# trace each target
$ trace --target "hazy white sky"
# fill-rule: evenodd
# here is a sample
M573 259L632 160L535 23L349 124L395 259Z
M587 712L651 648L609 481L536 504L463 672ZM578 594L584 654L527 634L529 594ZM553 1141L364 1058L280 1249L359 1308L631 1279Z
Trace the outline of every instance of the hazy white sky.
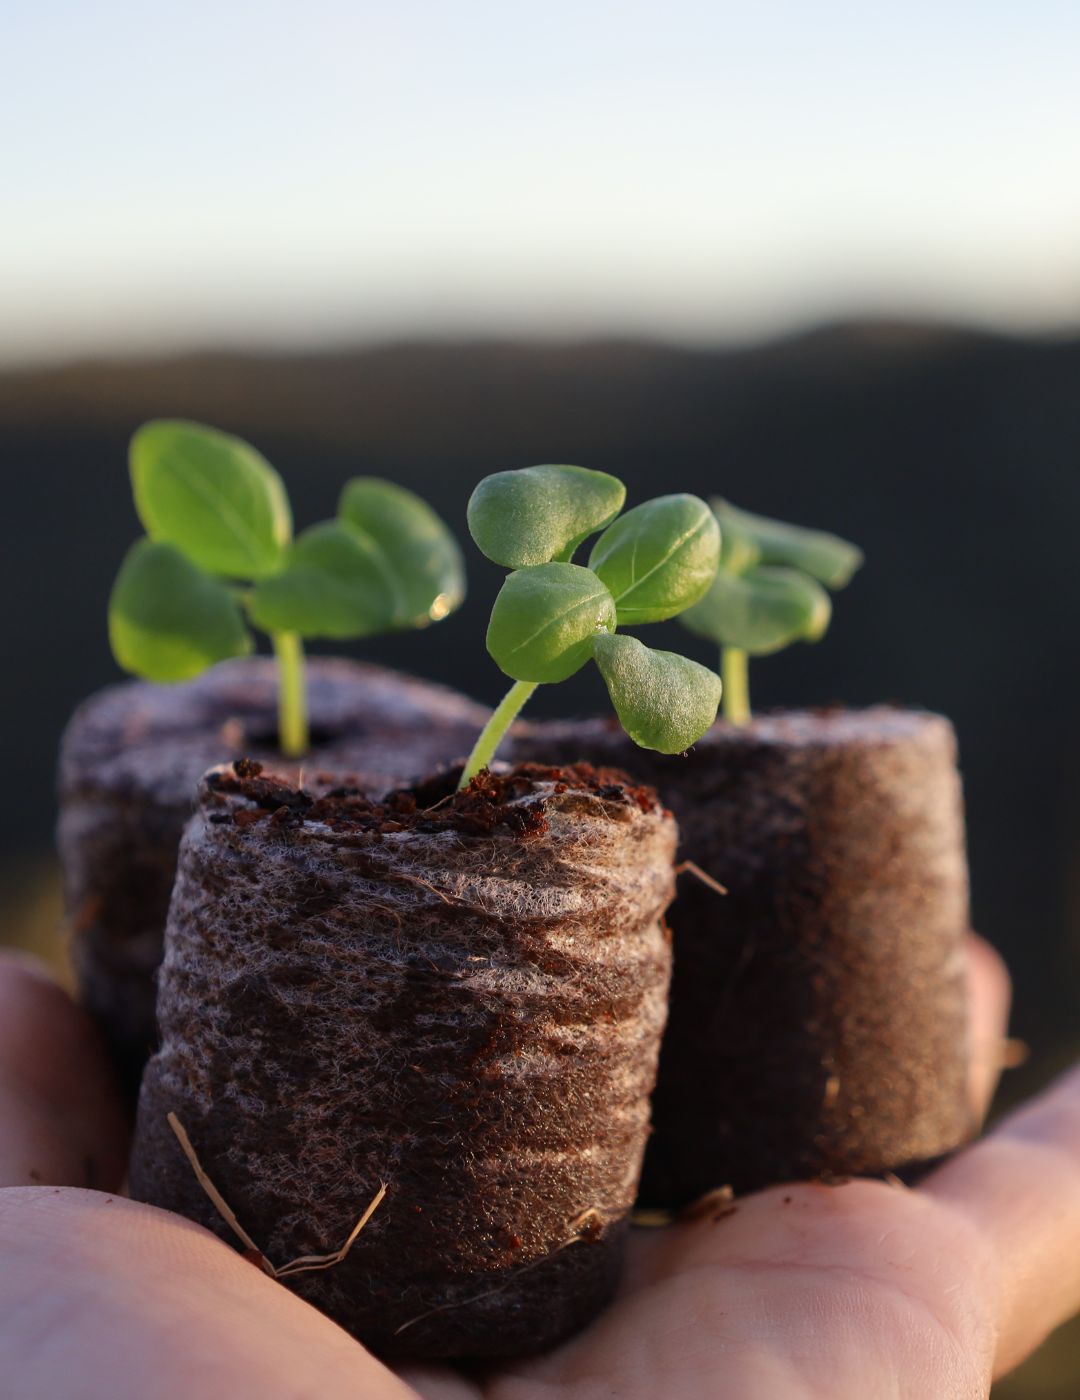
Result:
M1080 5L1074 0L908 0L904 3L680 0L663 3L364 0L157 3L129 0L5 0L0 17L0 355L8 361L207 343L360 341L423 333L650 333L695 340L766 334L825 316L890 310L1037 328L1080 324Z

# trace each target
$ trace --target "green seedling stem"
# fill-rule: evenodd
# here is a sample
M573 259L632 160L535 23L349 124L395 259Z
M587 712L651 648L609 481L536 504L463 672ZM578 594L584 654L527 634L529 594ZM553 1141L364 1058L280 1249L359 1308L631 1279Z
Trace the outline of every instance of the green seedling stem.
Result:
M160 419L142 426L131 442L131 476L137 511L146 532L125 557L109 602L109 632L114 655L124 669L160 684L193 679L214 663L253 651L252 625L269 635L278 668L278 742L285 757L300 758L310 747L303 639L353 639L426 626L449 615L465 596L463 564L457 544L434 512L415 494L379 478L354 478L343 489L336 517L293 537L292 516L282 479L259 453L242 440L198 424Z
M749 657L772 654L797 640L817 641L826 633L831 617L830 591L844 587L863 561L860 549L834 535L791 525L737 509L719 497L711 502L722 534L721 564L707 593L680 616L684 627L718 645L723 683L723 715L729 723L739 728L750 723Z
M722 696L722 713L728 722L738 727L746 726L751 720L749 685L749 659L747 651L742 648L731 646L722 646L720 652L723 689Z
M302 639L296 632L275 632L270 635L277 662L279 675L278 696L278 729L280 746L284 756L291 758L303 757L310 745L304 651Z
M513 685L493 712L477 740L467 760L460 779L459 788L464 788L480 772L489 767L501 742L522 709L537 688L539 683L519 681Z

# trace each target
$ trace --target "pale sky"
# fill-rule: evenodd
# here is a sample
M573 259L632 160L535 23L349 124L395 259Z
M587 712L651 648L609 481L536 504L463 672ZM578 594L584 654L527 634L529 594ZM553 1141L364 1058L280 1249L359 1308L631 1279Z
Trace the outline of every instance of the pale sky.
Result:
M1051 330L1080 325L1080 5L1074 0L983 0L979 3L679 0L656 3L370 0L149 3L138 0L3 0L0 23L0 359L6 363L205 345L360 343L421 334L645 334L696 342L775 334L826 317L873 313L959 318L1009 328Z

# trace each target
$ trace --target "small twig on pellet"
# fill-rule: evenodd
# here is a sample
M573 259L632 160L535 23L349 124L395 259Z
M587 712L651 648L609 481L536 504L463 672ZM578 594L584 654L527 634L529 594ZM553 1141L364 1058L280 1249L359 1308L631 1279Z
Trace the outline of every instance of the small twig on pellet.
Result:
M203 1168L184 1128L174 1112L167 1113L167 1120L183 1151L201 1187L225 1222L242 1242L264 1272L278 1280L303 1272L320 1270L332 1267L344 1260L361 1232L387 1193L387 1184L383 1183L341 1247L329 1254L301 1256L277 1268L273 1265L240 1224L235 1214Z
M730 892L718 881L706 872L693 861L685 860L675 867L676 876L689 873L715 892L722 895L726 895Z
M636 1228L660 1228L668 1226L673 1223L676 1217L674 1211L663 1209L636 1209L631 1216L631 1225Z
M186 1131L174 1112L167 1113L167 1120L196 1176L200 1185L225 1222L239 1238L249 1251L264 1259L262 1252L240 1224L235 1214L224 1199L200 1164L198 1157ZM271 1271L273 1266L266 1261Z
M387 1193L387 1185L381 1182L379 1189L342 1246L331 1254L301 1256L275 1271L275 1276L280 1279L300 1272L315 1271L331 1267L343 1261L359 1235Z
M442 902L450 905L462 902L453 896L449 895L421 877L408 875L403 872L394 872L393 879L398 882L415 885L426 889L437 896Z

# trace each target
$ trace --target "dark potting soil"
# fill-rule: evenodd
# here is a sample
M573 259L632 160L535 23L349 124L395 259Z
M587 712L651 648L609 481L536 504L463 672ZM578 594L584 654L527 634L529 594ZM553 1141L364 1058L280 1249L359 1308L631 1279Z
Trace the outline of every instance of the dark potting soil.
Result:
M448 689L377 667L345 660L316 658L307 663L313 747L300 763L286 763L276 749L277 674L268 658L248 658L219 665L194 682L169 687L130 681L95 694L78 709L66 729L61 747L59 844L80 998L101 1024L133 1096L146 1058L157 1042L154 979L162 954L162 939L182 829L192 812L197 783L208 767L246 754L317 786L321 769L350 774L370 791L381 792L468 751L486 718L486 711Z
M212 1181L273 1264L338 1247L382 1181L388 1192L346 1259L326 1270L290 1276L286 1283L384 1355L435 1357L520 1355L552 1345L592 1317L614 1290L645 1140L669 975L669 944L659 920L672 892L676 831L670 813L622 775L584 767L527 766L479 779L457 796L447 776L379 802L348 786L317 796L281 783L254 763L210 773L181 849L160 988L161 1047L146 1069L139 1107L131 1180L136 1197L182 1212L237 1243L203 1192L167 1121L175 1112Z
M729 890L725 897L685 874L668 916L675 944L669 1025L665 1034L641 1193L642 1205L678 1207L723 1184L741 1193L784 1181L909 1171L958 1146L973 1129L966 1091L967 1035L963 943L968 924L968 892L961 793L952 726L939 715L881 707L860 711L796 712L762 716L742 730L719 723L686 756L668 757L639 750L607 720L518 726L514 756L552 762L581 758L619 765L657 789L680 823L680 858L693 861Z

